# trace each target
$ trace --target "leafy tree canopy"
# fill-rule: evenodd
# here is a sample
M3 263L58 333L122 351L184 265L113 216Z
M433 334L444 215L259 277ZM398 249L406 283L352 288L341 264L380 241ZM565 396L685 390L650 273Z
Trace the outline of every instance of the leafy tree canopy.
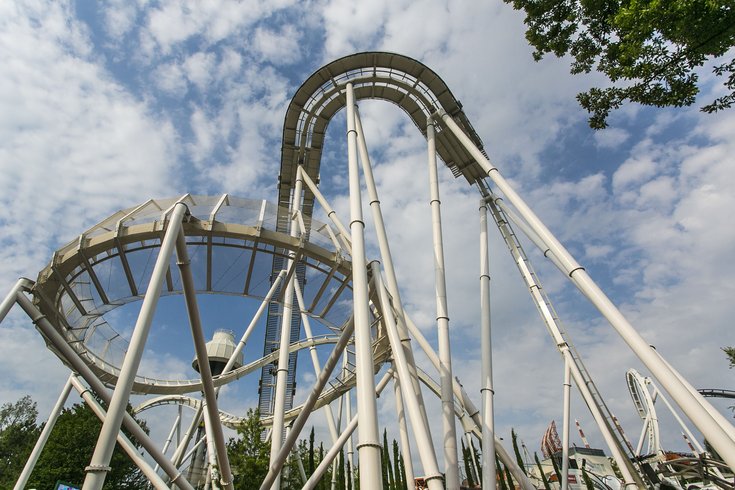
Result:
M27 394L14 403L4 403L0 409L0 488L12 488L16 481L36 441L40 431L36 424L38 413L36 403Z
M581 105L591 113L590 126L596 129L605 128L610 111L618 108L627 100L645 105L682 107L693 104L699 90L696 69L711 59L715 62L714 74L721 77L728 92L702 108L703 112L713 112L731 107L735 102L735 61L730 50L735 44L735 5L732 0L504 0L516 9L526 11L526 38L535 49L534 58L538 61L549 52L560 57L568 54L572 56L571 72L575 74L597 70L609 78L611 85L605 88L593 88L576 96Z
M80 485L85 479L85 469L89 464L102 424L93 412L84 404L76 404L71 407L63 409L29 480L29 488L53 488L58 480ZM112 469L106 477L105 488L112 488L120 490L134 490L145 488L147 479L117 444L110 465Z

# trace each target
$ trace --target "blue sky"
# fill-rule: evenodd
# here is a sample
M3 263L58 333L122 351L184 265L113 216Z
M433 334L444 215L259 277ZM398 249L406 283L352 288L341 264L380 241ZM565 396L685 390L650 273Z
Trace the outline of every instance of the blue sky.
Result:
M735 230L731 210L735 204L735 114L702 115L697 108L713 99L722 89L705 68L701 73L703 91L696 108L653 109L629 105L614 113L606 131L591 131L574 95L604 81L598 75L568 75L568 60L549 58L535 64L523 35L523 17L502 2L378 1L112 2L46 2L39 0L0 3L0 206L0 295L21 276L34 277L59 247L115 211L155 197L229 193L254 199L275 199L282 122L289 99L304 79L324 63L359 50L387 50L413 57L435 70L460 100L493 161L649 341L697 387L732 388L732 374L719 347L734 344ZM532 450L552 417L560 420L562 365L497 233L491 232L497 406L499 431L508 436L513 425ZM430 338L434 313L431 250L421 246L431 241L424 142L406 116L388 103L362 102L361 110L407 307ZM471 374L479 371L477 284L476 191L441 168L454 370L477 401L479 386ZM531 255L544 285L603 394L633 440L641 427L625 387L624 370L639 366L617 336L539 254ZM33 394L44 417L64 382L65 372L27 320L16 311L0 327L0 402L13 401L25 393ZM322 186L341 215L347 217L343 131L344 117L332 120L322 168ZM180 345L161 355L150 369L181 373L192 360ZM245 384L223 399L223 407L242 414L257 396ZM578 399L573 407L591 440L602 443ZM392 398L380 400L381 423L391 428ZM673 450L685 447L676 430L664 440ZM174 319L161 319L152 339ZM727 403L715 402L728 416Z

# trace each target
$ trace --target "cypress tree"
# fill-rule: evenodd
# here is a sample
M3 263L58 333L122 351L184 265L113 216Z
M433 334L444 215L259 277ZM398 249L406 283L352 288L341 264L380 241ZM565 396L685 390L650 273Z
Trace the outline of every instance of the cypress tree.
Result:
M478 451L474 446L473 440L471 438L470 443L470 448L475 462L475 466L478 472L478 480L482 481L482 468L479 456L479 452Z
M309 438L309 444L308 467L308 474L309 478L314 472L315 468L315 463L314 444L315 438L314 427L312 427Z
M393 443L393 460L395 480L395 488L398 490L402 490L407 488L405 477L405 469L403 466L403 462L400 453L398 444L394 438Z
M500 461L497 455L496 453L495 458L496 471L498 482L500 485L500 490L508 490L508 487L505 480Z
M534 458L537 466L540 473L541 477L544 487L545 490L551 490L549 483L544 472L540 461L536 452L534 452Z
M522 458L518 445L517 439L517 435L512 428L511 430L512 442L513 447L517 462L521 470L524 474L528 474L525 467L525 463Z

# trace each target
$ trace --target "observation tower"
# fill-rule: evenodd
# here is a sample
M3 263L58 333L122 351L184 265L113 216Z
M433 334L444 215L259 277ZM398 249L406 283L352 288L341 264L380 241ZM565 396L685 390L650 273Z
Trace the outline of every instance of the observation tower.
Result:
M651 476L643 472L568 334L562 326L517 236L522 233L590 300L731 469L735 467L735 429L646 342L493 164L461 105L439 75L419 61L393 53L367 52L340 58L315 71L298 89L285 114L276 202L272 203L228 195L208 196L189 195L150 200L102 220L57 251L35 280L21 279L0 306L0 321L16 302L35 325L49 347L73 372L58 401L62 407L71 386L85 394L89 388L109 406L84 482L84 490L101 490L117 440L157 489L199 487L232 489L233 483L222 426L237 427L248 407L235 414L219 411L219 388L247 377L258 379L261 421L271 440L270 467L260 489L279 488L282 470L307 422L318 410L326 420L331 440L321 465L303 483L303 488L313 488L344 447L349 472L359 464L359 483L362 490L382 489L380 425L375 397L391 383L396 399L395 415L408 481L421 474L431 490L459 488L456 421L481 445L482 488L496 488L496 454L523 490L536 488L494 433L488 237L489 221L498 228L565 367L562 448L569 450L569 392L574 385L584 400L628 488L652 486ZM397 277L358 106L363 99L380 99L401 107L427 142L427 214L431 216L434 289L436 350L413 321L400 296L408 288ZM446 168L477 191L478 207L467 211L478 223L480 251L476 273L481 323L475 337L482 348L481 392L466 394L452 368L438 171ZM164 378L145 372L140 363L151 332L158 328L153 318L162 296L177 297L190 325L176 334L191 336L198 376ZM321 159L328 124L341 109L346 113L348 215L339 215L320 188ZM173 403L195 412L188 429L175 420L184 435L175 447L158 447L125 411L132 393L148 396L137 412ZM215 344L206 345L200 303L205 295L253 299L258 305L241 324L231 326L235 334L215 333ZM305 387L306 399L294 404L297 357L314 368L314 385ZM137 307L132 329L116 324L114 311L129 304ZM43 433L16 487L22 489L47 435ZM431 421L424 402L428 396L440 399L441 417ZM156 467L140 456L121 430L122 425L142 446ZM200 447L202 476L194 481L194 447ZM366 255L366 237L374 238L380 252L374 258ZM245 346L263 342L262 355L254 356ZM427 367L416 362L415 351L428 359ZM325 223L313 218L320 207ZM371 213L370 228L363 213ZM195 437L201 422L205 429Z

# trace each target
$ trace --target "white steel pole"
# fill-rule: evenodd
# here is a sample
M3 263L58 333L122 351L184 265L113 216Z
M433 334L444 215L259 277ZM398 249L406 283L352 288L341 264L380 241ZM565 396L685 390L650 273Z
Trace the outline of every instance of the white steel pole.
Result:
M110 463L116 440L129 399L130 394L140 362L165 277L169 267L169 260L182 226L182 220L187 212L187 206L180 202L174 206L140 310L110 403L107 416L104 422L89 466L85 469L86 475L82 490L101 490L110 467Z
M312 490L319 482L327 470L341 450L345 443L351 436L358 425L359 417L359 411L350 421L346 426L337 441L325 455L323 459L303 487L302 490ZM374 394L379 395L388 383L394 373L389 369L376 386ZM378 471L377 475L382 474Z
M313 181L303 169L301 166L296 174L301 177L322 207L329 218L336 227L345 247L349 250L351 249L350 234L342 223L334 210L326 199Z
M444 432L443 441L446 479L445 483L447 490L459 490L458 458L457 454L456 427L454 418L453 389L452 385L453 379L449 331L449 316L448 312L442 230L439 189L436 156L436 149L434 125L433 120L430 116L427 120L428 161L430 181L430 203L432 215L436 300L436 315L438 335L438 346L440 362L440 376L442 411Z
M276 381L272 431L269 465L272 469L279 454L283 440L284 426L284 416L286 404L286 395L288 379L289 355L289 348L292 325L293 295L293 283L297 280L295 272L286 283L283 302L281 324L281 330L278 361L276 375ZM297 172L297 177L294 188L289 212L291 217L290 224L290 237L296 237L299 233L298 223L295 217L300 210L301 197L303 185L301 173ZM279 466L278 472L272 482L272 490L280 490L281 474ZM288 269L295 267L294 262L295 252L290 252L288 260Z
M42 452L54 426L68 397L72 387L72 380L75 374L71 374L63 388L33 449L14 487L14 490L23 490ZM21 288L14 288L14 294L21 290ZM12 304L15 304L15 296L13 296Z
M509 468L513 477L520 483L523 490L536 490L534 486L520 468L514 458L505 450L497 436L495 438L495 449L498 456L505 466ZM439 358L421 332L408 315L406 315L407 326L411 334L414 338L437 370L439 366ZM480 412L469 398L456 380L454 380L453 387L455 396L462 406L470 416L475 424L478 428L482 426L482 422L480 418Z
M313 337L309 318L307 314L301 289L296 280L293 284L295 294L300 311L305 334L307 340L311 340ZM325 416L333 443L338 439L338 430L330 404L325 404L322 409ZM315 345L311 345L309 349L315 375L318 379L322 372Z
M421 420L421 413L418 400L414 392L410 388L410 375L405 355L398 336L395 318L388 297L387 291L383 285L380 270L379 263L375 261L371 263L374 286L377 291L384 325L387 332L401 388L406 404L415 439L418 447L419 455L425 475L425 480L428 485L429 490L444 490L444 486L434 451L434 447L431 434Z
M293 422L289 433L280 449L278 454L271 458L269 470L265 478L261 484L260 489L265 490L274 482L280 473L281 469L293 447L324 387L327 383L341 355L351 338L354 330L354 322L348 321L344 327L339 339L335 345L308 397L302 406L299 414Z
M124 433L120 431L117 436L117 442L123 450L132 461L141 471L156 490L169 490L169 488L163 480L141 455L139 454L137 449ZM104 422L106 415L105 411L87 389L75 375L72 375L71 382L89 408L98 417L100 421Z
M374 366L369 316L369 303L364 236L364 229L359 172L356 148L355 109L355 101L352 83L346 84L347 135L350 206L350 227L352 247L353 300L355 335L357 398L358 412L360 420L358 432L358 456L360 463L360 489L365 490L375 490L382 489L381 458L375 391Z
M352 434L351 432L347 437L347 471L346 478L350 480L349 483L345 481L346 488L355 488L354 461ZM345 393L346 401L345 405L346 413L346 420L352 420L352 413L351 390L349 390ZM346 365L347 355L347 351L344 358Z
M558 259L573 282L580 290L598 309L673 399L687 415L721 456L730 468L735 468L735 442L709 412L705 407L710 404L697 399L652 349L593 280L541 221L504 178L445 111L441 110L439 114L446 126L451 131L508 199L517 209L519 213Z
M98 396L110 407L112 398L108 390L87 365L48 320L24 294L18 293L16 299L19 305L43 334L70 364L72 368L84 378ZM179 486L181 490L194 490L172 463L162 454L155 444L129 414L125 410L122 421L124 426L162 468L171 480Z
M203 409L203 404L200 404L197 408L188 428L178 445L171 459L172 464L177 468L182 464L186 450L201 420Z
M355 108L355 122L357 133L358 148L367 190L373 222L379 247L381 259L385 273L385 284L391 296L396 315L398 331L405 354L411 376L411 386L419 400L419 404L422 411L422 421L430 432L424 401L416 369L416 365L410 337L406 326L405 315L387 234L376 184L358 109Z
M562 490L567 490L568 486L569 462L570 409L571 368L569 359L565 357L564 364L563 404L562 439L562 467L561 471L562 481Z
M635 481L642 485L642 480L638 476L632 464L625 456L621 446L613 435L612 428L607 422L597 401L593 396L590 388L581 373L580 367L572 355L571 351L560 330L555 318L540 291L540 287L537 283L527 264L519 247L514 240L510 239L512 232L507 222L501 219L498 213L497 200L490 200L488 203L492 210L499 229L523 278L547 328L564 360L569 363L576 384L603 436L627 484L633 485Z
M17 293L30 290L34 285L33 281L26 278L20 278L13 287L8 294L0 304L0 323L2 322L12 307L16 302Z
M481 462L482 470L482 488L489 490L495 490L497 483L495 456L494 411L493 403L492 352L491 318L490 301L490 281L487 209L485 203L481 200L480 209L480 286L481 320L482 375L481 384L482 406L482 458Z
M174 435L180 425L181 419L181 406L179 404L177 417L176 417L168 436L165 442L161 452L165 454L170 446L173 440ZM153 470L156 471L159 469L159 465L157 463Z
M220 374L223 375L229 373L240 353L241 353L254 329L271 300L281 282L287 274L287 270L283 270L278 273L265 297L258 308L228 361ZM293 263L290 267L296 267Z
M203 334L193 278L190 265L185 236L180 228L176 243L176 250L184 295L194 345L205 398L206 406L205 428L212 439L214 443L220 481L222 487L228 490L234 489L232 481L232 474L227 454L223 431L220 422L216 395L212 380L212 375L207 353L206 341Z
M399 426L399 431L404 463L404 470L406 478L407 490L412 490L414 486L414 482L415 478L413 468L410 444L407 427L403 399L401 389L400 380L396 374L394 377L394 395ZM394 370L395 372L395 363Z

